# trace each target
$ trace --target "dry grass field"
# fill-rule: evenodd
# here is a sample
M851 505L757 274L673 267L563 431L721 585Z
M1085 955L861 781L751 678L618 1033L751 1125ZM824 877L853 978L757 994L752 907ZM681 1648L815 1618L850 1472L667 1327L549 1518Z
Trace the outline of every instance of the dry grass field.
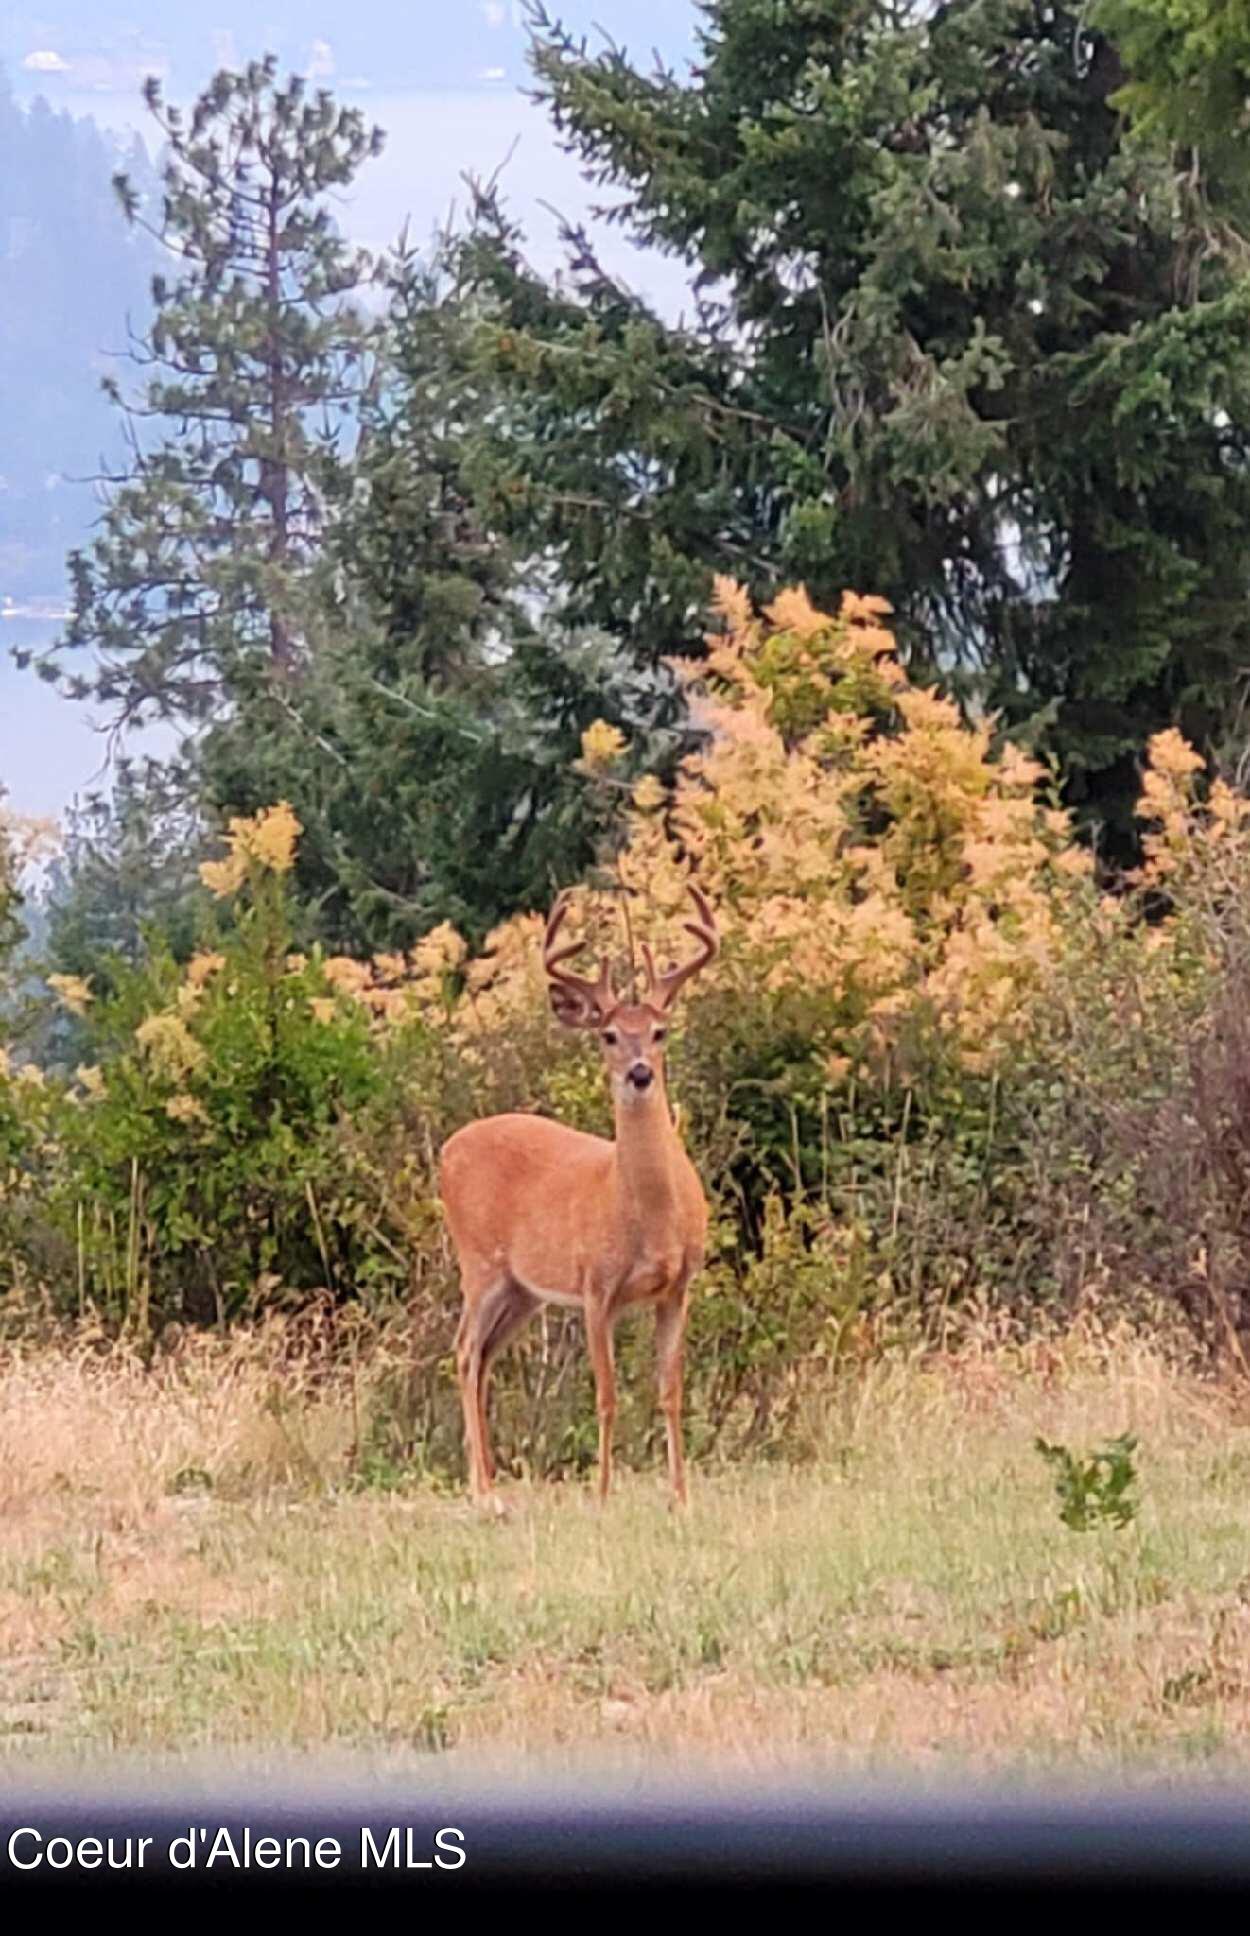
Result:
M690 1514L671 1515L661 1472L625 1475L605 1512L581 1485L511 1486L506 1520L480 1520L458 1494L421 1484L374 1491L352 1480L349 1457L360 1390L283 1371L256 1343L196 1340L151 1372L123 1351L6 1349L0 1364L0 1763L6 1783L156 1758L352 1757L362 1767L433 1757L441 1771L624 1763L663 1777L698 1760L736 1780L781 1778L814 1766L843 1774L1217 1775L1250 1768L1250 1394L1183 1376L1139 1342L1085 1336L1047 1345L972 1344L937 1358L884 1359L845 1377L811 1426L816 1455L798 1464L696 1470ZM1139 1515L1129 1527L1076 1533L1064 1526L1035 1434L1082 1449L1128 1429L1137 1434Z

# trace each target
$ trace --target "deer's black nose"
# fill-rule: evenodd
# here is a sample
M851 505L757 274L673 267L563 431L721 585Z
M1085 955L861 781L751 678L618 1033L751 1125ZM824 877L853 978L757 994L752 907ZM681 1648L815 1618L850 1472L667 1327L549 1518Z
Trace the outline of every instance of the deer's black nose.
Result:
M627 1073L627 1078L631 1084L640 1090L644 1090L650 1086L654 1078L652 1069L644 1062L638 1061L631 1066Z

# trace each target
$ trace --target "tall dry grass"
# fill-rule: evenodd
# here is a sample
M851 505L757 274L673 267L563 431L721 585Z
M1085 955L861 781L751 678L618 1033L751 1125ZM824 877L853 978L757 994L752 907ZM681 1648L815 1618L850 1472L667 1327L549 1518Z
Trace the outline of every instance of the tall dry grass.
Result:
M0 1359L0 1755L12 1776L115 1756L353 1755L368 1764L433 1753L459 1769L530 1766L545 1758L671 1769L690 1763L763 1778L815 1765L834 1770L1243 1769L1250 1759L1250 1400L1243 1386L1196 1377L1139 1336L1090 1328L1018 1344L984 1325L942 1353L872 1356L811 1394L803 1423L805 1462L703 1463L688 1518L669 1513L660 1471L627 1474L603 1512L580 1483L511 1485L502 1526L479 1519L462 1495L370 1460L364 1420L392 1388L401 1345L389 1336L345 1359L278 1328L245 1339L192 1337L150 1365L122 1346L6 1347ZM1035 1434L1082 1449L1127 1430L1139 1437L1140 1516L1126 1531L1075 1535L1062 1525Z
M296 1324L276 1319L223 1335L170 1328L157 1352L83 1323L54 1341L19 1339L0 1346L0 1511L11 1530L23 1520L74 1513L74 1500L93 1499L113 1523L137 1522L170 1497L200 1492L224 1499L263 1499L277 1491L318 1492L350 1482L378 1408L389 1402L406 1365L402 1328L370 1325L356 1312L334 1314L328 1309L305 1313Z

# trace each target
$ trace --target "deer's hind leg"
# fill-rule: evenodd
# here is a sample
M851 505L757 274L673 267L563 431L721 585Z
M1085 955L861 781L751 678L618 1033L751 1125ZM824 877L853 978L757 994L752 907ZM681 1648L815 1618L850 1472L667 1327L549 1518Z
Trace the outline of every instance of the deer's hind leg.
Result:
M481 1440L485 1456L488 1479L493 1480L495 1472L487 1415L487 1401L490 1375L494 1360L540 1308L541 1301L520 1284L510 1278L505 1288L507 1293L499 1298L481 1341L481 1369L478 1388Z
M466 1284L465 1303L457 1335L456 1353L471 1489L476 1497L488 1495L495 1473L487 1414L487 1395L491 1365L501 1349L535 1312L541 1301L508 1276L489 1281L475 1298Z

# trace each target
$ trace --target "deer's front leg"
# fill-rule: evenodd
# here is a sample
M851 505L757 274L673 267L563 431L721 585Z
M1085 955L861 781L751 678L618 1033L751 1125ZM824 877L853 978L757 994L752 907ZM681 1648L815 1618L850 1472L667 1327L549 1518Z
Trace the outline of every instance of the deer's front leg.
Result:
M682 1431L684 1341L688 1311L686 1289L684 1283L678 1292L656 1307L656 1356L660 1402L665 1418L669 1476L676 1504L684 1507L687 1502Z
M616 1405L616 1392L612 1324L603 1307L588 1297L584 1306L588 1349L596 1386L599 1427L599 1498L606 1501L610 1488L612 1473L612 1436Z

